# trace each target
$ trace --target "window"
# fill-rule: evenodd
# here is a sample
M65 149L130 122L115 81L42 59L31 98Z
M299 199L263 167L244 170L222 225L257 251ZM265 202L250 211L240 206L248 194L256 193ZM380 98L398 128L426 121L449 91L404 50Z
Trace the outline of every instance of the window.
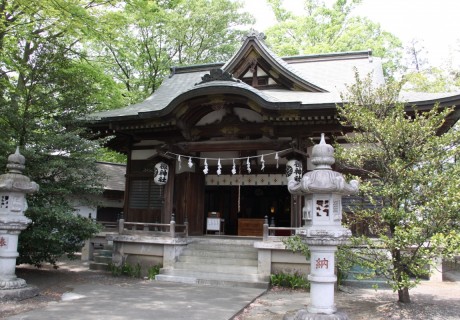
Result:
M129 208L146 209L160 209L162 206L162 186L156 185L153 181L153 179L139 179L135 180L131 180L130 186L129 197Z

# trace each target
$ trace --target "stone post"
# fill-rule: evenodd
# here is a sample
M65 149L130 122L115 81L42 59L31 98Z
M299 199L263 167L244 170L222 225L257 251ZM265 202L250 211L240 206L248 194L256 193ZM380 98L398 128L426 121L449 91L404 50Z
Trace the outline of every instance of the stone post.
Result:
M305 225L295 231L309 247L311 255L310 259L311 265L311 270L308 278L311 284L310 295L310 303L306 310L299 310L294 319L298 320L315 319L329 320L349 319L345 313L338 312L334 302L334 292L337 279L334 272L335 268L335 254L338 245L347 243L352 232L341 225L342 215L342 195L358 193L358 181L352 181L348 184L340 173L333 171L331 165L335 162L333 146L325 143L324 134L322 135L320 144L314 146L312 152L312 163L316 165L315 170L305 173L300 181L292 180L288 182L289 193L303 196L305 205L302 211Z
M9 156L7 165L8 173L0 175L0 300L21 300L38 294L37 288L33 287L28 287L25 280L16 277L15 273L16 263L16 258L20 255L17 251L18 243L18 237L21 231L24 230L31 221L29 218L25 217L24 213L27 209L26 195L38 191L39 186L21 173L25 168L25 158L19 152L19 148L17 148L15 153Z

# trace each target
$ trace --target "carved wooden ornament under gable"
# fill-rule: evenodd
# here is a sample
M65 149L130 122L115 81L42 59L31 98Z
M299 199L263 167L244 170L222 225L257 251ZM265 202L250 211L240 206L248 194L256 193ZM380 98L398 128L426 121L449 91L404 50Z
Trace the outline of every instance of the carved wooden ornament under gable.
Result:
M226 81L237 82L241 82L241 81L233 77L232 74L231 74L221 69L217 68L215 69L211 69L209 74L205 74L202 78L201 82L194 84L197 85L213 81Z

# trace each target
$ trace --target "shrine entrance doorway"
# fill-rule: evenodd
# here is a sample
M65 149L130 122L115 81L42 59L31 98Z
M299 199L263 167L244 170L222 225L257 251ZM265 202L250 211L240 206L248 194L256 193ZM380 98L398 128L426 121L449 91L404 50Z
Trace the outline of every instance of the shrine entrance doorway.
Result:
M262 236L257 227L257 231L244 231L244 226L252 224L258 225L262 224L265 217L269 217L269 222L281 227L291 227L291 196L288 191L286 186L277 185L275 186L207 186L205 189L205 202L204 206L207 217L212 213L217 212L222 220L224 233L227 235L242 236ZM206 224L203 229L206 230Z

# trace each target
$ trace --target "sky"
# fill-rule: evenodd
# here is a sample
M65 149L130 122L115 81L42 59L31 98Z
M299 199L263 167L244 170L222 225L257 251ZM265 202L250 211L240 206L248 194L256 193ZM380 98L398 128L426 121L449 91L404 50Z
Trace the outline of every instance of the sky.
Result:
M392 33L403 41L403 45L407 45L411 40L416 39L420 41L426 51L426 56L430 65L443 67L450 58L454 66L460 66L460 0L363 0L354 13L361 16L366 16L372 21L380 23L382 29ZM265 0L245 0L245 8L254 15L257 21L254 28L261 32L271 25L276 23L273 15ZM284 0L285 7L295 12L303 9L303 0ZM333 0L326 0L327 4Z

